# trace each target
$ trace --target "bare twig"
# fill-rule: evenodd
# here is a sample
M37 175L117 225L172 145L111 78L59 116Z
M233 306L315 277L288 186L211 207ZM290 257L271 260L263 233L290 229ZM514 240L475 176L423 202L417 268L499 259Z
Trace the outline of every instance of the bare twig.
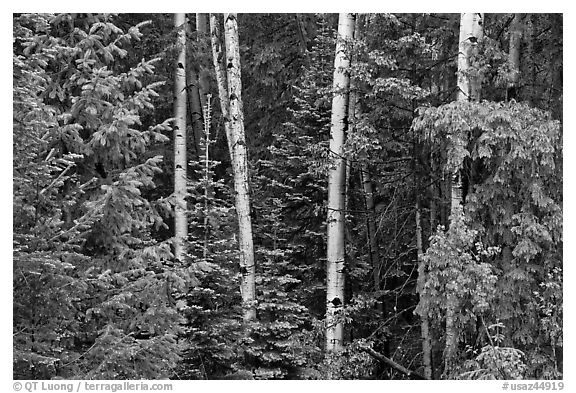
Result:
M411 378L416 379L424 380L428 378L426 378L420 374L410 370L399 364L387 357L375 351L371 347L363 346L359 349L367 353L376 359L384 363L390 367L402 373Z

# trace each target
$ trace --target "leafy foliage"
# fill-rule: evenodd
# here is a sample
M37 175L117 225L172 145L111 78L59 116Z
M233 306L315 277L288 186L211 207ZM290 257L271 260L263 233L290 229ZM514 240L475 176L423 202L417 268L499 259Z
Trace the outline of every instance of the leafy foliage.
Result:
M355 39L345 44L352 63L351 108L345 152L348 167L346 194L346 282L343 317L347 344L342 354L324 354L326 176L337 16L329 14L239 14L245 120L250 163L250 192L257 266L257 321L243 323L230 159L218 105L206 119L212 135L207 173L200 154L190 154L188 192L189 238L185 262L175 264L171 250L173 167L170 142L176 32L167 14L14 14L13 19L13 341L15 378L158 379L388 379L404 377L360 349L364 344L414 371L422 365L419 316L429 317L433 364L442 364L447 309L455 310L457 342L456 367L450 377L465 379L561 378L563 341L562 110L562 15L522 14L521 70L514 100L508 101L508 86L513 75L507 58L512 14L486 15L483 40L477 47L469 72L481 77L483 102L454 102L459 17L455 14L360 14ZM201 88L215 95L215 82L207 38L189 30L188 51ZM418 261L415 210L419 200L426 285L419 298L416 293ZM450 175L457 170L462 175L464 203L462 209L450 217ZM369 177L375 207L368 209L363 183ZM377 248L371 251L367 240L373 235ZM200 153L198 139L187 148ZM372 234L368 219L373 219L376 233Z

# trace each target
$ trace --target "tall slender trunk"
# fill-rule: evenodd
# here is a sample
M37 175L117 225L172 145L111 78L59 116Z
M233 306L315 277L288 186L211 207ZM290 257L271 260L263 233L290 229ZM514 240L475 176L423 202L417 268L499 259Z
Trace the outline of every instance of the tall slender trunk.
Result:
M193 159L199 162L203 153L202 140L204 126L203 121L203 106L201 100L199 88L199 81L197 69L198 65L193 63L194 53L189 52L188 60L186 66L186 75L188 99L190 118L193 133L192 138L194 156ZM189 19L186 24L186 33L190 36L192 28Z
M469 73L470 69L470 61L477 47L477 45L483 38L483 32L484 14L480 13L461 13L460 27L457 82L458 86L457 101L477 101L480 99L481 87L481 80L478 75L473 76ZM458 336L456 329L456 310L457 302L452 293L447 293L446 316L446 327L444 357L445 362L444 375L449 376L452 371L457 350ZM452 174L451 195L451 217L457 213L460 205L462 204L462 181L461 170Z
M208 80L209 78L208 76L209 72L203 68L201 64L199 64L198 86L201 104L203 109L206 106L207 102L206 96L209 92L210 88ZM196 22L197 40L200 44L208 37L209 33L209 14L203 13L196 13ZM203 47L202 43L199 47Z
M516 99L520 74L520 50L522 34L522 27L521 14L516 12L511 27L509 43L509 56L508 61L512 72L507 91L507 99L509 100Z
M241 284L245 320L252 320L256 319L255 292L255 262L251 219L250 212L250 198L247 149L244 126L243 104L241 94L242 90L237 15L232 12L224 15L226 58L226 64L228 83L229 110L231 134L232 140L228 142L232 149L232 164L234 176L235 202L238 219L240 256Z
M302 14L299 13L295 14L296 20L298 27L298 36L300 41L300 45L302 49L302 51L305 55L307 60L309 60L308 45L308 36L305 24L304 17L306 17Z
M457 85L458 83L457 101L479 101L481 90L481 81L480 77L474 74L474 76L470 75L470 62L479 42L483 37L483 28L484 18L482 13L462 13L460 23L458 62ZM452 173L451 196L451 214L458 205L462 204L462 178L461 173Z
M417 194L416 207L416 238L418 262L418 269L417 290L420 295L420 302L423 301L422 293L423 293L426 277L425 265L421 258L423 254L422 234L421 215L420 196ZM428 316L425 314L421 316L421 332L423 352L424 375L428 379L432 379L431 343L431 339L429 329L429 323Z
M216 78L218 89L221 112L224 121L224 125L230 156L233 161L233 150L231 142L233 138L231 131L231 126L229 108L228 84L226 72L224 66L225 50L223 46L224 41L221 32L217 14L210 14L210 25L211 45Z
M186 204L187 184L186 134L186 102L187 98L186 89L186 51L185 14L174 14L174 23L178 33L177 39L178 53L175 76L175 83L174 92L175 98L174 109L175 113L174 142L174 163L175 167L174 174L175 214L175 228L174 245L175 251L174 255L176 260L183 261L185 253L185 245L188 227L187 222L187 208Z
M350 61L346 49L345 40L353 39L355 14L344 13L339 15L338 37L334 67L333 94L330 139L330 148L332 165L329 170L328 181L327 247L327 276L326 351L340 351L343 347L343 336L344 330L343 321L340 319L344 302L345 258L344 224L345 180L345 172L344 145L348 122L349 84Z

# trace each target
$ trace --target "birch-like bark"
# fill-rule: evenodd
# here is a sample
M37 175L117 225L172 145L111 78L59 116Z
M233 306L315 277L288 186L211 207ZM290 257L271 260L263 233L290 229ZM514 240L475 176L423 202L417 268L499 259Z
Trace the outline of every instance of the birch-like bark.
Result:
M480 99L481 87L481 81L477 74L471 73L470 67L471 57L476 49L478 44L483 38L483 32L484 14L480 13L461 13L459 43L458 66L457 82L458 84L457 101L477 101ZM455 357L457 351L458 337L456 329L456 309L457 303L453 293L446 293L447 300L446 305L446 327L444 357L445 362L444 375L449 376L452 370ZM451 217L458 213L458 209L462 203L462 186L461 175L458 171L452 174L451 195Z
M224 65L225 51L223 47L223 38L221 34L220 25L216 14L210 14L210 28L212 55L218 89L221 112L224 122L224 127L230 155L233 161L233 150L231 142L233 138L231 131L231 127L229 109L230 105L229 102L227 77Z
M203 13L196 13L196 22L197 40L200 44L208 37L209 33L209 14ZM200 64L199 71L198 82L198 86L201 104L202 108L206 107L207 103L206 96L210 90L210 87L208 81L208 73ZM204 45L200 45L201 49Z
M355 14L343 13L339 15L338 37L334 67L332 109L330 139L331 164L328 177L327 249L326 349L329 353L339 351L343 348L343 337L344 329L343 322L340 318L344 303L345 257L344 227L345 173L344 144L348 121L349 85L350 61L346 49L345 41L353 38L355 23Z
M470 61L478 44L483 39L483 32L484 14L480 13L462 13L460 23L458 63L458 68L457 81L458 85L457 100L464 100L477 101L480 99L481 81L477 75L470 75Z
M194 54L189 52L189 55L186 67L186 74L188 98L188 103L190 110L190 119L193 132L192 136L195 156L193 159L200 162L203 152L202 137L204 132L203 113L203 107L200 95L198 73L194 64ZM189 36L192 31L190 20L188 20L186 24L186 32Z
M510 80L508 85L507 94L507 99L509 100L516 99L520 74L520 50L522 34L522 28L521 15L520 13L516 13L512 22L510 33L509 46L509 56L508 60L511 72Z
M175 76L175 85L174 89L175 98L174 109L175 113L174 142L174 163L175 167L174 174L175 214L175 232L174 243L175 251L174 255L176 260L183 261L185 253L185 244L187 237L187 208L186 204L187 184L186 134L186 103L187 99L186 88L186 51L185 14L182 13L174 15L174 23L178 33L177 37L178 53Z
M483 28L484 18L482 13L462 13L460 23L457 83L458 84L457 101L479 101L481 89L481 81L478 75L470 71L470 62L479 42L483 39ZM452 173L451 194L451 213L453 213L455 208L462 204L462 181L460 173Z
M228 142L233 152L231 156L234 176L235 200L239 229L240 266L241 274L241 290L243 302L245 320L252 320L256 319L255 294L255 263L250 205L248 166L247 150L244 125L243 105L241 95L242 90L237 17L233 12L224 15L226 58L226 64L228 83L229 110L231 134L232 140Z

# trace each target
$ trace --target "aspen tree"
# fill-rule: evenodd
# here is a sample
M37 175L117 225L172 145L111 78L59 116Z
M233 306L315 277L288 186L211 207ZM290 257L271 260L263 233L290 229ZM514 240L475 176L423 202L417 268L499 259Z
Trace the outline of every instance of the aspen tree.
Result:
M421 217L421 209L420 196L417 195L415 216L416 226L416 241L418 261L418 269L417 290L420 295L423 293L426 277L425 263L421 258L423 254L422 234ZM425 378L432 379L432 374L431 341L428 314L420 315L421 323L420 322L423 354L424 374ZM419 302L423 301L422 296Z
M175 98L174 109L175 113L174 142L174 183L175 205L175 235L174 240L175 254L175 259L182 261L185 253L185 244L188 232L186 199L187 189L187 170L186 147L186 107L187 103L186 84L186 51L185 14L180 13L174 15L174 21L176 29L178 29L177 41L178 49L178 54L175 73L175 83L174 92Z
M193 133L191 134L195 155L194 159L200 161L203 154L203 145L201 142L204 130L203 117L203 106L199 85L198 64L194 64L194 53L191 51L188 52L188 59L186 67L186 74L188 99L188 103L190 110L190 120ZM191 36L192 30L190 16L188 16L186 23L186 34Z
M471 58L478 44L483 39L483 30L484 14L480 13L461 13L460 25L458 63L457 86L458 84L457 101L466 101L470 100L477 101L480 99L481 86L481 81L477 73L471 71ZM452 369L453 363L457 348L458 340L455 322L456 317L455 312L456 304L456 300L452 294L448 292L447 296L446 313L446 331L444 355L445 365L444 374L449 375ZM452 176L451 195L451 218L460 212L462 201L462 183L460 174L457 170Z
M244 310L244 320L248 321L256 319L255 270L255 262L251 218L247 150L244 126L243 104L241 94L242 89L237 18L236 14L230 13L224 15L225 45L223 50L220 38L220 29L216 15L210 15L210 24L213 59L216 72L221 107L231 160L234 177L235 201L239 229L238 233L241 280L240 287ZM225 61L225 69L222 63L223 57Z
M348 119L350 59L346 49L346 41L350 41L353 37L355 25L355 14L343 13L339 15L338 36L334 66L333 93L330 138L330 149L331 165L329 169L328 180L327 246L327 274L326 329L326 350L330 352L340 351L343 347L343 335L344 329L343 322L340 318L344 303L345 257L344 214L346 165L344 157L344 147L345 137L348 126Z

